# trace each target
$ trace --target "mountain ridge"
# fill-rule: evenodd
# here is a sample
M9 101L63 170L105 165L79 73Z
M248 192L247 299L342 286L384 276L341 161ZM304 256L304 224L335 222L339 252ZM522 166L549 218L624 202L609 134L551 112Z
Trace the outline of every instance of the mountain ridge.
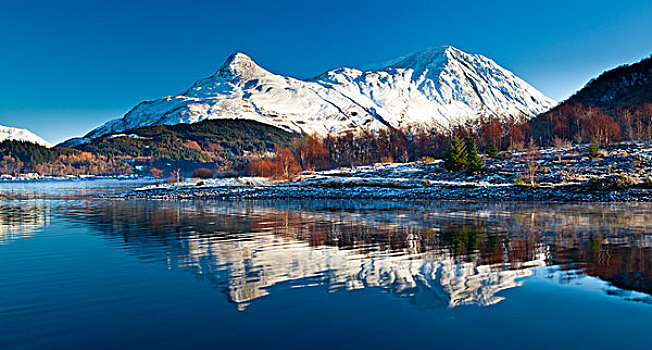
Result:
M237 53L230 56L214 75L200 80L179 95L141 102L121 118L110 121L88 133L85 137L68 143L80 143L109 134L122 132L149 125L191 123L207 119L244 119L258 121L300 134L326 134L366 128L401 127L420 124L447 128L466 121L482 117L511 118L521 116L531 117L557 104L515 75L484 56L469 54L450 46L424 50L399 60L381 69L364 71L347 67L333 69L311 78L303 80L271 73L257 64L247 54Z
M46 147L52 147L52 144L51 144L39 136L26 129L19 128L0 125L0 143L7 140L12 141L18 141L29 142L37 144Z
M581 89L570 97L565 103L581 103L587 105L592 105L602 108L611 108L629 105L635 105L652 101L652 55L635 63L622 65L606 71L601 74L597 77L592 79Z

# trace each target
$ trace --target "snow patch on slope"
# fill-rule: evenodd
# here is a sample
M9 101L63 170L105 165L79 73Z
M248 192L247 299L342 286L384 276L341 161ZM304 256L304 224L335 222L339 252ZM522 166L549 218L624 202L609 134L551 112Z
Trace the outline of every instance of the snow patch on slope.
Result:
M11 127L5 126L0 125L0 142L7 140L14 141L22 141L29 142L41 145L47 147L51 147L52 145L44 139L25 129Z

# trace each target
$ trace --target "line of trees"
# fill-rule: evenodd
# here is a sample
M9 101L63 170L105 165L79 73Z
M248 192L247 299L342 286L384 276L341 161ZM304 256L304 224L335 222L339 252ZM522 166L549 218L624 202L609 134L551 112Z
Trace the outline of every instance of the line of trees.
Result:
M451 171L465 170L471 173L484 171L484 165L480 153L480 148L495 153L505 145L516 147L520 144L524 144L525 139L517 123L508 123L505 128L498 122L499 128L489 137L484 137L477 127L460 127L447 131L439 129L418 130L416 129L407 131L391 128L376 130L366 130L359 133L349 132L337 135L330 135L322 139L315 135L309 135L297 140L290 148L276 149L275 156L253 158L247 167L247 175L277 178L288 178L303 171L312 171L328 169L334 167L352 167L376 163L399 162L446 158ZM517 132L517 136L512 135Z
M622 140L634 141L646 139L652 139L652 103L647 103L635 106L628 106L609 109L601 109L597 107L578 103L571 104L563 103L552 110L541 115L532 120L532 134L536 143L543 146L558 145L562 143L587 143L594 141L604 145Z
M459 126L450 130L443 130L439 128L420 128L414 127L403 129L388 128L379 130L366 130L356 134L351 132L337 135L330 135L323 139L320 145L318 139L314 136L298 140L300 145L306 143L308 148L318 148L319 161L304 156L311 152L303 152L300 163L306 170L305 164L319 164L319 168L314 166L315 170L336 166L353 166L376 163L417 161L431 158L438 159L444 159L449 156L451 146L460 143L460 151L466 160L467 153L478 154L478 159L473 158L473 163L477 166L480 151L488 153L495 157L499 151L513 149L524 149L526 144L532 139L531 129L529 124L518 119L511 119L505 122L495 119L480 123Z

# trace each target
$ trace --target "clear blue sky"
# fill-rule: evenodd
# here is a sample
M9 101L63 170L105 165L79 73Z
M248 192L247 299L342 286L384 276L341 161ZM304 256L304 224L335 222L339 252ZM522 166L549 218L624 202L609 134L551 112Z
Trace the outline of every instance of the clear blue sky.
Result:
M553 98L561 101L580 88L592 77L611 67L637 61L652 54L652 0L606 1L449 1L332 0L328 1L142 1L136 0L86 1L22 1L4 1L0 10L0 124L27 128L54 142L81 135L110 119L120 117L138 102L181 92L198 79L212 74L232 52L243 51L272 72L303 78L340 66L360 67L402 56L430 47L452 45L468 52L485 54Z

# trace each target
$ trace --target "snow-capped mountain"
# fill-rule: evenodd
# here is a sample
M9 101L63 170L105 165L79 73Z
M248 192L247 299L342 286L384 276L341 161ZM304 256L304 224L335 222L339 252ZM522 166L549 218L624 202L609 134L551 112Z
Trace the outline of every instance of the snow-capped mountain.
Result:
M33 143L41 145L47 147L51 147L51 144L40 137L29 131L25 129L11 127L5 126L0 125L0 142L7 140L24 141Z
M198 81L188 90L179 95L140 103L122 118L111 121L90 132L79 142L145 126L165 124L193 123L207 119L248 119L258 121L298 133L316 133L322 135L360 128L379 128L385 126L402 127L414 124L424 124L445 127L483 116L496 116L502 118L521 116L531 117L553 107L556 103L515 75L484 56L469 54L452 47L421 51L378 70L363 71L352 68L334 69L311 79L301 80L271 73L256 64L251 58L241 53L233 54L214 75Z

